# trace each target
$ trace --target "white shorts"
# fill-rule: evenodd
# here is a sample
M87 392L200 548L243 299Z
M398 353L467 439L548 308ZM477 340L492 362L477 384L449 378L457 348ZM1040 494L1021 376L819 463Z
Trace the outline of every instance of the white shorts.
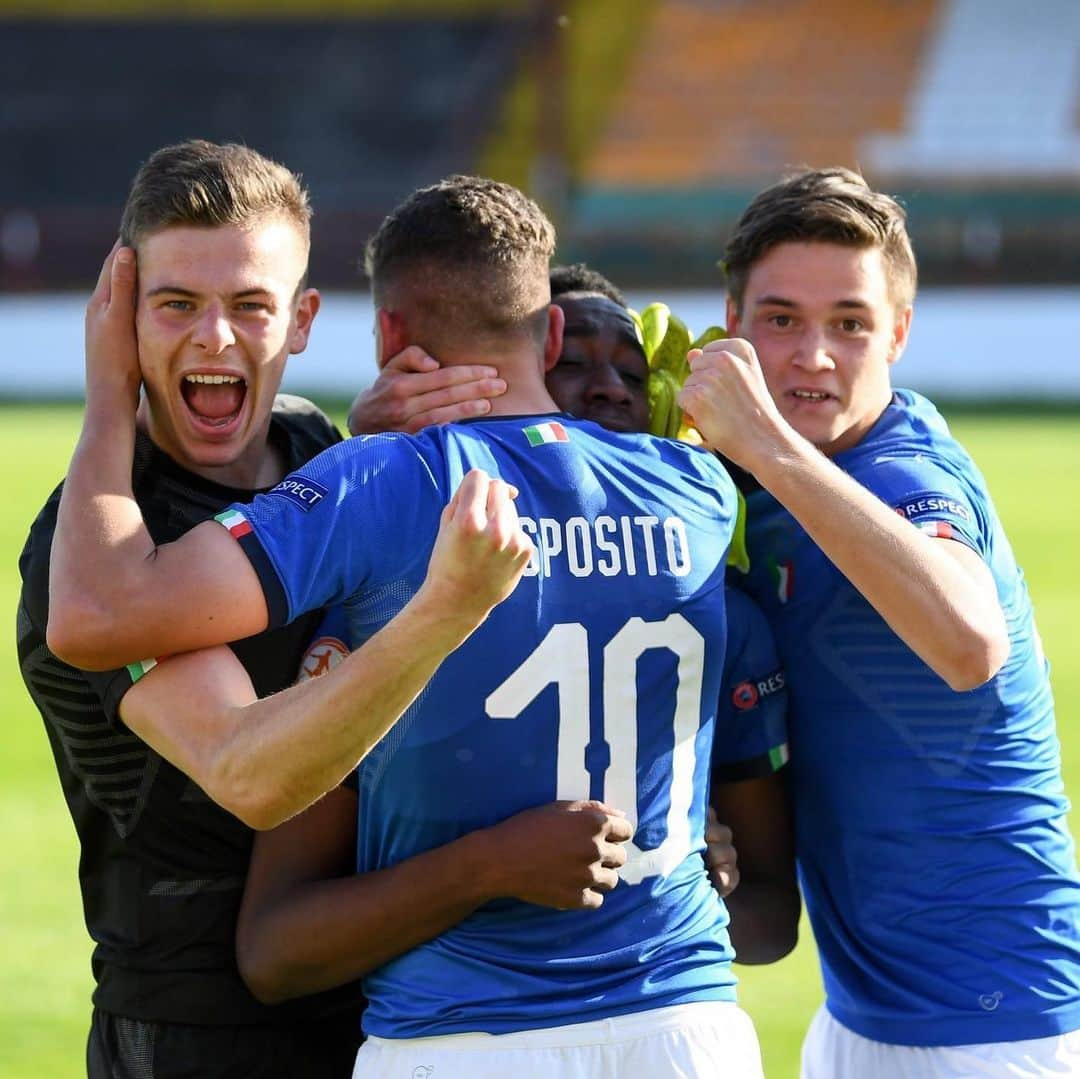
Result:
M1080 1077L1080 1031L1036 1039L957 1046L917 1047L889 1044L861 1037L841 1024L822 1006L813 1019L802 1047L801 1079L974 1079L1047 1079L1051 1077Z
M410 1039L369 1038L358 1052L352 1079L558 1079L686 1079L700 1076L709 1079L763 1079L759 1047L750 1017L732 1002L698 1002L554 1028L498 1035L472 1033Z

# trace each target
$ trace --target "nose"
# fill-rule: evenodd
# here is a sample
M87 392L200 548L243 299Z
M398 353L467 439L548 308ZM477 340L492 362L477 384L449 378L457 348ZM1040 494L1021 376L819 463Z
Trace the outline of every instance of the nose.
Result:
M195 326L191 339L193 344L212 355L219 355L235 343L235 336L223 309L216 305L210 305L202 314Z
M628 403L630 399L630 394L620 374L612 363L598 363L593 366L585 392L586 400L605 400L618 403Z
M794 363L802 369L810 371L820 371L832 369L835 365L829 350L827 336L822 329L814 327L807 327L797 344Z

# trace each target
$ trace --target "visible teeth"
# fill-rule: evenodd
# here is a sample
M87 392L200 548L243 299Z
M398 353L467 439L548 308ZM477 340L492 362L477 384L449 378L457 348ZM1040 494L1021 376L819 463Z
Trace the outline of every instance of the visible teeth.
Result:
M203 384L232 384L241 382L243 380L238 376L223 374L189 374L185 376L185 381L192 383Z
M825 400L829 395L823 392L817 391L795 390L792 394L798 398L810 400Z

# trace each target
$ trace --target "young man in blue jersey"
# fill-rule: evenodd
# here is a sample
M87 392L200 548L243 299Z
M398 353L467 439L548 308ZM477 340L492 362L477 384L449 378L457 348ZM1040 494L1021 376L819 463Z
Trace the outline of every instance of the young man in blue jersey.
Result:
M363 640L408 600L426 563L443 504L477 464L517 488L521 523L537 545L520 585L448 659L404 719L366 760L358 775L360 870L385 868L550 797L596 796L624 807L635 830L618 883L597 910L556 912L517 902L490 904L367 977L369 1039L358 1057L357 1074L423 1070L445 1076L518 1075L524 1077L708 1074L761 1075L753 1028L734 1003L726 915L700 859L712 718L725 639L724 568L736 512L733 487L713 456L669 440L614 434L558 414L542 379L559 354L564 316L549 303L547 271L555 239L549 221L519 191L491 181L459 176L413 195L382 226L371 249L381 356L416 343L448 364L490 362L508 385L486 421L429 428L416 437L385 435L348 441L263 499L157 549L128 514L137 543L104 542L101 557L116 569L117 591L88 586L96 602L145 615L154 650L242 635L313 605L344 601L353 639ZM323 879L357 821L334 794L296 821L304 843L281 834L284 861L299 888L265 895L276 929L268 957L248 956L270 994L304 992L349 976L347 881ZM197 578L211 595L201 611L182 609ZM318 495L297 502L298 487Z
M786 785L780 771L787 759L786 693L772 635L758 607L744 592L727 589L728 635L714 737L710 816L707 831L710 871L726 902L732 920L729 929L739 963L766 963L780 958L795 946L799 901L792 870L793 851ZM553 267L550 274L551 302L561 308L565 321L560 356L544 377L547 389L560 410L615 431L646 433L649 421L648 362L623 294L610 280L584 264ZM475 400L490 392L489 377L452 382L458 401L431 396L447 388L432 385L435 361L414 348L386 361L375 384L357 396L348 421L352 434L390 430L408 414L421 429L428 420L467 418ZM738 857L730 840L738 836ZM348 634L342 618L338 634ZM437 368L450 374L461 368Z
M763 489L749 496L749 587L773 626L788 676L797 844L802 887L821 957L826 998L803 1047L803 1079L1080 1075L1080 882L1068 830L1048 671L1023 579L981 476L929 400L890 386L890 370L907 342L917 275L901 207L846 169L803 172L762 192L742 215L727 247L728 325L736 339L713 343L697 356L680 399L707 440L753 474Z

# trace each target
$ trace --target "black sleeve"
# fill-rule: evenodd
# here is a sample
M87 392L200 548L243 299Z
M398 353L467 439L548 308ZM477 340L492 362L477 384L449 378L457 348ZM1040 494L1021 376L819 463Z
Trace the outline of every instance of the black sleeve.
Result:
M102 672L90 672L77 670L56 657L48 648L46 641L49 595L48 583L50 555L60 496L58 487L33 524L19 561L22 582L17 623L18 651L21 672L34 700L43 711L53 705L56 709L98 707L111 726L119 724L118 710L122 697L143 671L124 668Z

